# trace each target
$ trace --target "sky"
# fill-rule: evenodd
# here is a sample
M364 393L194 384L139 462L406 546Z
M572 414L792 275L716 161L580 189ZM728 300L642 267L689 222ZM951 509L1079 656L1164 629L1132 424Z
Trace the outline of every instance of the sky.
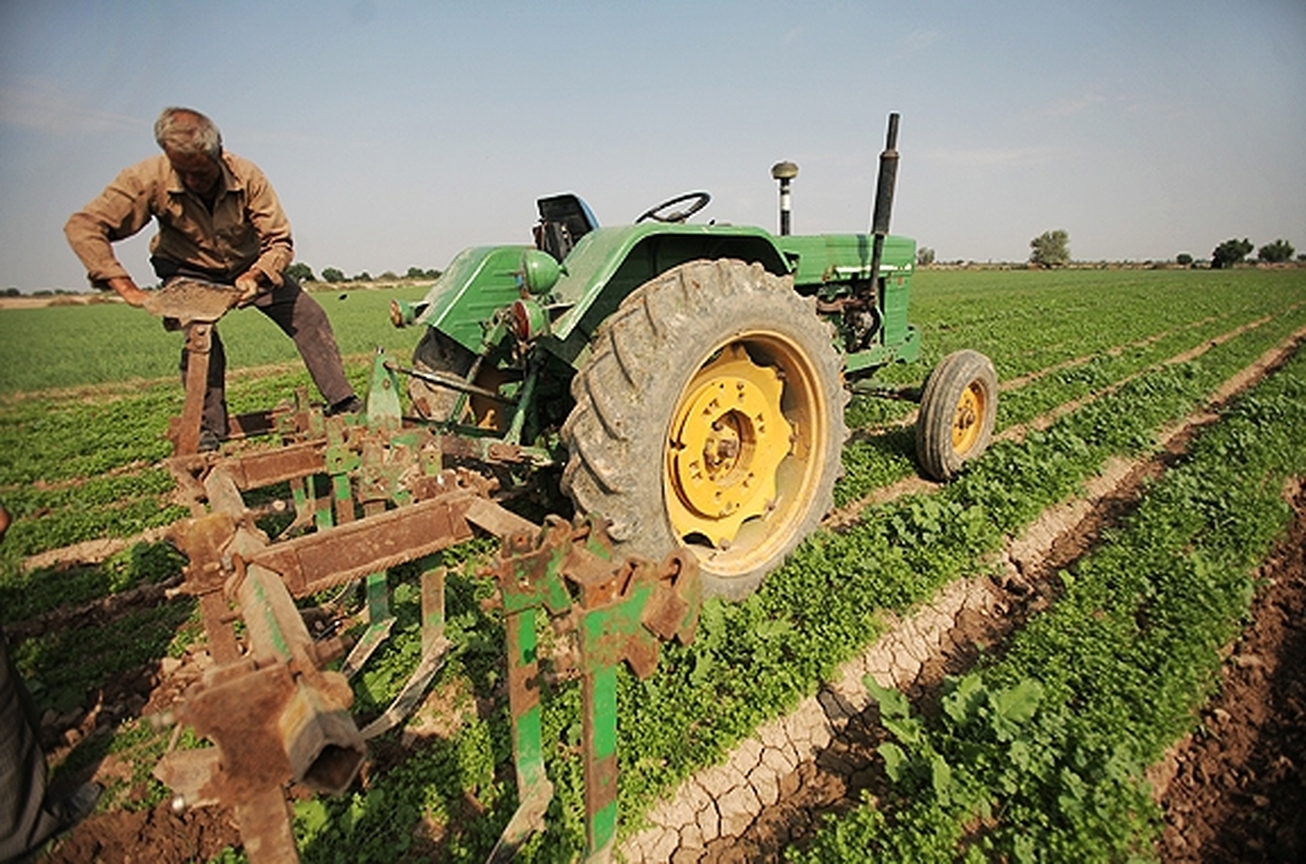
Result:
M794 233L868 231L877 163L890 111L901 112L900 165L892 229L934 249L939 260L1026 260L1033 236L1064 228L1075 260L1165 260L1185 251L1201 259L1224 239L1247 237L1258 247L1281 237L1306 252L1306 2L1297 0L1168 0L864 2L811 0L443 2L339 0L253 2L0 0L0 287L85 289L85 273L61 234L63 223L127 166L157 153L151 123L166 104L198 108L220 125L226 148L259 164L275 186L294 228L298 261L351 274L442 267L464 246L529 242L538 197L571 190L587 200L602 225L628 222L652 205L687 191L707 190L713 201L696 219L777 228L777 189L769 167L784 159L801 167L792 189ZM120 258L141 284L154 284L145 247L153 227L117 246Z

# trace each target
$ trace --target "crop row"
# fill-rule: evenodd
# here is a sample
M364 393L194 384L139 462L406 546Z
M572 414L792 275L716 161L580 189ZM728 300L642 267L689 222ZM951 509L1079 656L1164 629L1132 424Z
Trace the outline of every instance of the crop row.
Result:
M1197 713L1218 679L1222 649L1237 636L1256 587L1255 570L1292 517L1282 494L1286 478L1306 475L1306 352L1300 352L1288 365L1225 411L1220 423L1195 441L1186 460L1149 490L1136 512L1099 548L1062 577L1064 592L1055 605L1015 635L1003 657L947 685L936 709L914 717L900 694L880 691L880 716L894 739L880 748L893 790L889 799L828 822L801 861L1112 861L1153 857L1161 818L1143 774L1176 740L1195 726Z
M1076 401L1089 399L1185 353L1206 348L1202 356L1254 356L1306 324L1306 307L1299 300L1272 316L1262 316L1240 325L1248 329L1241 333L1231 328L1229 319L1206 320L1120 352L1102 354L1032 380L1000 395L996 432L1033 421L1052 410ZM910 429L892 428L886 431L857 436L844 447L843 460L845 475L836 487L836 503L841 506L868 494L873 490L911 475L914 471L912 434ZM1234 337L1225 341L1224 336L1237 333ZM1220 336L1220 344L1211 344Z
M913 319L919 322L927 368L955 349L973 348L993 358L1001 382L1021 378L1074 360L1098 356L1160 336L1177 335L1196 326L1212 325L1217 334L1278 312L1303 300L1302 279L1297 272L1214 271L1183 273L1144 270L1127 274L1096 272L975 274L925 271L918 274L913 287ZM879 423L904 415L911 407L872 399L857 399L849 409L849 422L854 428ZM905 367L887 370L887 379L905 382L918 381L919 371Z

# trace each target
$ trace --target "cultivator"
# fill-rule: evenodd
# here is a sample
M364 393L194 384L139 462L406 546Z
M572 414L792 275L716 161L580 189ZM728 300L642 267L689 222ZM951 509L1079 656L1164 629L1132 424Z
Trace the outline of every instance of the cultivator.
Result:
M676 553L660 564L637 558L616 560L602 522L591 517L572 524L552 516L542 528L495 503L496 481L445 462L466 453L468 442L423 428L401 428L393 375L379 356L365 416L327 418L300 394L298 406L236 421L237 428L273 428L282 436L282 447L241 452L175 456L169 464L194 515L173 527L173 540L189 559L181 591L197 598L213 664L172 712L172 720L188 724L217 746L169 753L155 771L176 793L178 807L222 802L234 810L251 862L296 861L285 790L291 782L327 795L348 789L366 758L366 741L396 726L416 707L452 647L444 632L444 570L436 553L472 537L476 528L502 539L504 547L492 566L507 634L509 692L520 804L491 860L504 860L531 833L540 829L553 789L545 773L536 615L543 611L576 646L582 687L588 843L593 857L602 858L613 843L616 823L616 666L625 661L640 676L656 667L659 640L692 638L701 599L695 560ZM422 660L392 706L362 730L351 715L351 677L385 639L392 623L385 572L414 561L422 571ZM295 601L361 581L366 589L366 628L348 652L340 635L313 638ZM270 488L290 489L295 517L273 538L256 520L287 505L247 503L246 496ZM499 449L501 460L529 458L511 448Z

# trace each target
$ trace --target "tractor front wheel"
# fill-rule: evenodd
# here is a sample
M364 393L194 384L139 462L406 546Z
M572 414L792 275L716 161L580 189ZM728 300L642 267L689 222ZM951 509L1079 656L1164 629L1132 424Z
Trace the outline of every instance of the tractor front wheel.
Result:
M843 409L848 396L841 383L841 358L833 344L833 330L816 314L813 300L795 294L790 280L737 260L694 261L668 271L632 292L594 334L591 358L572 380L575 407L561 430L569 455L561 485L580 511L611 519L611 533L625 551L660 560L678 546L685 545L697 555L706 592L735 599L748 594L811 531L830 508L844 437Z
M915 435L918 460L926 476L940 481L952 478L965 462L979 457L991 442L996 414L998 393L996 373L990 360L981 353L971 350L961 350L946 356L930 374L924 387Z

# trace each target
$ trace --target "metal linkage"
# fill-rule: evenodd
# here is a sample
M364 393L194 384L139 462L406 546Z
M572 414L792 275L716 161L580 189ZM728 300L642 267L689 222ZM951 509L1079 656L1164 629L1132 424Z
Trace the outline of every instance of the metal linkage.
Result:
M603 523L594 517L578 520L575 526L551 516L544 529L533 534L522 532L509 537L491 570L500 587L508 648L508 678L519 806L489 860L506 862L533 831L542 829L552 786L545 773L540 706L540 675L536 612L548 612L562 632L574 634L579 646L582 685L587 861L609 861L617 826L617 666L624 661L638 677L646 677L656 669L660 642L675 639L687 644L694 637L702 598L696 559L683 548L659 564L640 558L612 561L612 542Z

